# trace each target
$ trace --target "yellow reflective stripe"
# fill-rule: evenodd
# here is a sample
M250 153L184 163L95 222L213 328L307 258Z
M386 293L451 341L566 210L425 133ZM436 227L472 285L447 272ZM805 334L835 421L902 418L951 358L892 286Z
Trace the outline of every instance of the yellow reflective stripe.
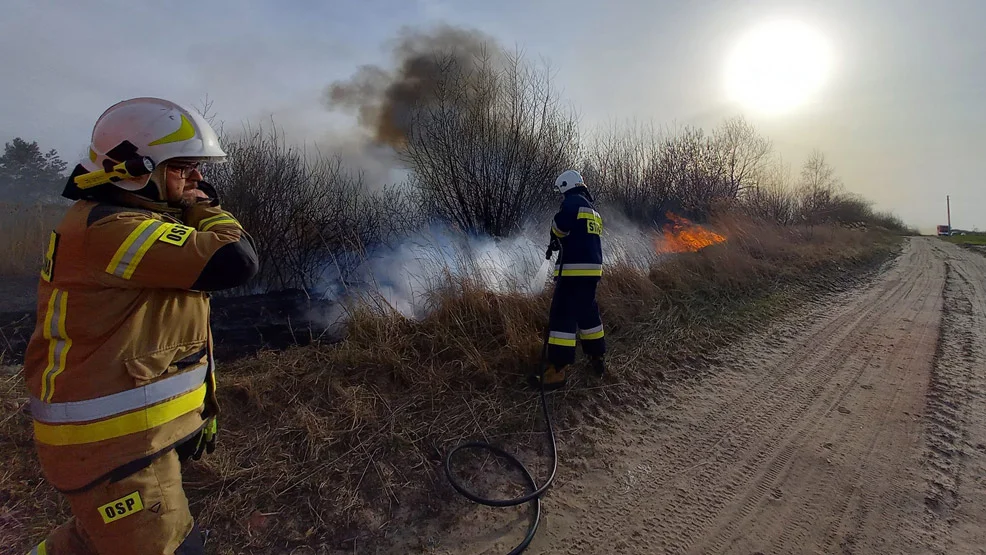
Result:
M554 221L553 220L551 228L551 231L556 237L563 238L565 237L570 234L568 232L564 232L558 228Z
M226 213L220 213L220 214L212 216L205 218L199 222L198 227L201 229L202 226L207 224L213 221L232 217Z
M47 555L46 541L47 540L43 541L30 551L27 555Z
M217 225L231 223L242 229L241 224L234 218L228 216L217 219L219 217L214 217L204 221L200 223L199 231L205 232ZM208 221L208 223L204 222Z
M584 340L596 340L604 337L604 331L601 331L596 332L592 333L584 334L580 332L579 337Z
M49 340L48 353L48 363L42 374L41 381L41 399L47 398L47 376L53 369L55 365L55 346L54 333L52 333L52 322L55 308L55 302L59 291L56 289L52 291L47 307L43 329L43 337Z
M192 370L179 373L143 386L104 396L83 400L58 403L47 403L32 397L29 406L33 419L46 424L75 424L98 421L139 410L193 391L206 381L208 370L207 365L203 364Z
M102 421L86 424L51 425L34 421L34 429L36 440L44 444L58 446L87 444L116 438L148 430L164 424L202 407L208 386L204 383L194 391L157 405Z
M149 146L154 146L171 143L184 141L195 137L196 132L195 129L183 113L181 119L180 127L174 132L164 136L154 141L149 143Z
M49 340L48 353L48 363L45 370L42 374L41 400L50 401L54 393L55 378L63 372L66 366L67 355L72 343L67 334L66 327L66 322L68 291L54 289L49 300L44 326L44 337Z
M576 339L566 339L553 337L549 337L548 342L549 344L568 347L576 347Z
M124 257L130 250L133 244L138 240L148 227L160 222L151 218L142 222L134 229L123 243L118 249L105 270L107 273L116 274Z
M61 296L58 305L58 314L57 327L59 335L59 339L56 343L55 352L57 358L55 367L52 372L49 379L49 387L47 401L51 400L54 394L56 378L64 371L67 366L67 355L72 345L72 341L68 336L66 328L68 291L61 291Z
M584 219L590 220L600 224L602 223L602 218L594 215L592 214L579 214L577 219L581 220Z
M569 347L575 347L576 343L576 333L571 333L556 331L549 331L549 336L548 343L555 345Z

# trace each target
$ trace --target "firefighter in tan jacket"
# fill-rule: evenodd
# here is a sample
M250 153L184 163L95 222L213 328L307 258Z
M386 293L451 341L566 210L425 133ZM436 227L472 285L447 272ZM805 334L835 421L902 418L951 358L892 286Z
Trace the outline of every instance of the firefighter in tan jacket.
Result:
M63 195L76 201L50 238L38 290L38 323L25 355L25 374L38 456L46 479L67 498L73 517L31 551L42 554L166 555L204 553L203 539L192 518L182 486L180 461L213 450L218 412L207 292L243 285L258 271L257 256L251 239L234 216L222 209L214 189L202 180L199 164L224 160L225 155L212 128L198 113L159 98L136 98L116 104L103 113L94 127L88 158L76 167ZM141 178L108 174L109 182L82 189L75 177L111 170L116 164L149 157L157 167Z

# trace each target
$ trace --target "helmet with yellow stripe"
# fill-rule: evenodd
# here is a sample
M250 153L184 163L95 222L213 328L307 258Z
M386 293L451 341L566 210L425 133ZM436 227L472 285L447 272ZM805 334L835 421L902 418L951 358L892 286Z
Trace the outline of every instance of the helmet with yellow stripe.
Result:
M226 154L220 145L217 134L205 118L195 111L177 103L153 97L141 97L122 101L108 108L96 121L92 134L87 157L80 162L73 174L108 169L117 164L141 157L148 157L159 166L172 159L218 162L225 160ZM147 186L153 175L115 181L111 185L130 191L138 191ZM163 194L158 183L158 194L161 199Z

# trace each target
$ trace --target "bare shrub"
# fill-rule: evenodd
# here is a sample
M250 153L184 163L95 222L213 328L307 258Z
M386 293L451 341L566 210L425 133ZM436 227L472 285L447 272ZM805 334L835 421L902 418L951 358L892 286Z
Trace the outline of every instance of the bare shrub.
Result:
M288 146L275 130L249 130L238 137L224 141L228 162L208 167L208 177L220 193L224 207L232 212L244 225L256 242L261 265L259 277L251 286L266 291L293 288L314 289L327 267L337 261L333 254L357 251L392 239L419 223L413 193L406 188L394 185L374 194L364 190L360 174L349 173L338 158L327 158Z
M632 125L625 128L610 128L597 135L585 158L584 167L588 179L597 185L601 202L622 212L637 223L653 225L665 221L665 213L670 210L701 221L709 217L711 207L719 200L737 198L743 191L756 186L761 181L771 144L741 117L726 121L709 135L699 128L686 126L672 133L660 133L651 126Z
M662 138L652 125L631 124L622 128L613 126L596 134L592 143L586 148L586 157L582 165L582 174L601 205L620 212L633 222L648 224L662 220L674 195L672 184L659 178L658 171L662 153Z
M759 183L745 190L741 197L743 206L747 213L767 221L782 225L788 225L794 223L799 215L799 199L794 189L789 166L785 165L782 160L778 159L773 163L766 166L761 170Z
M463 230L501 237L519 231L526 219L546 212L558 199L551 186L556 176L570 165L579 142L575 118L562 108L553 90L546 70L527 65L520 57L501 52L496 55L484 54L467 67L460 66L458 58L449 56L441 62L442 74L431 96L410 114L407 138L400 151L401 158L415 171L425 207L430 214Z

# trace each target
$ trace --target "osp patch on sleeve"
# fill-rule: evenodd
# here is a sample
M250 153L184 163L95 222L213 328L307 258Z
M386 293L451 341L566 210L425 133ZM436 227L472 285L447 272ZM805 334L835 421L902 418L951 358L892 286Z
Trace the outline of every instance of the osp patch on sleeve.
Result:
M118 499L99 507L98 510L103 521L107 524L132 515L144 509L138 490L126 496Z
M55 259L55 256L60 236L57 232L53 231L50 234L48 246L45 252L41 275L44 280L48 282L52 282Z
M165 224L170 227L158 238L159 241L178 246L183 246L190 236L193 229L190 227L180 224Z

